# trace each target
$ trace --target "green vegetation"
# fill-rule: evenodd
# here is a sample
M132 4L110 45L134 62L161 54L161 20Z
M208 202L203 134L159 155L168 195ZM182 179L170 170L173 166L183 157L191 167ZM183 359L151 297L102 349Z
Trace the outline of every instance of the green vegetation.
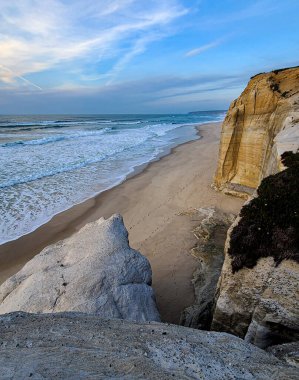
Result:
M266 74L266 72L262 72L257 74L256 74L250 77L250 79L252 79L260 75L265 74Z
M279 84L277 83L272 83L270 86L270 87L273 92L275 92L275 91L280 93Z
M271 256L274 258L276 265L280 264L283 259L291 259L299 262L299 153L285 152L282 156L282 162L288 169L266 178L262 181L257 191L258 196L242 208L240 216L242 218L237 226L233 230L231 235L230 248L227 253L232 257L232 265L233 273L244 267L253 268L256 264L259 258Z

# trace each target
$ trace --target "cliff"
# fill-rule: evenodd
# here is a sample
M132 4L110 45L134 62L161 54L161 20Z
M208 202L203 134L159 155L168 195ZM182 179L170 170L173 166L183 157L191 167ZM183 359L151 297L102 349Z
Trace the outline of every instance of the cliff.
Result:
M251 78L247 86L238 99L232 102L222 126L218 165L214 181L215 187L225 192L245 197L256 189L263 178L280 171L283 167L280 161L280 155L285 151L296 151L299 147L299 67L295 67L259 74Z
M299 311L298 304L299 264L291 260L284 260L279 266L275 265L274 259L270 257L260 259L253 269L244 268L233 274L232 269L232 259L227 252L219 281L218 296L214 313L211 329L215 331L223 331L231 333L242 338L246 341L262 348L290 342L299 342ZM298 345L296 354L298 357Z
M225 258L218 284L211 330L226 331L238 336L262 348L272 347L282 344L290 344L299 340L299 310L298 306L299 284L299 157L298 149L299 145L299 67L255 75L239 98L232 102L222 127L218 166L215 178L215 186L224 192L248 198L255 191L254 195L243 207L239 216L229 230L225 247ZM285 347L273 349L273 352L285 352ZM298 342L294 351L298 365Z
M0 379L7 379L105 379L148 379L153 380L180 379L184 380L191 379L221 380L225 379L262 380L274 379L279 380L298 380L298 370L269 354L229 334L202 331L178 326L158 323L137 323L121 320L102 320L98 316L78 313L35 314L12 313L0 317Z
M239 216L229 230L225 250L225 258L218 286L218 297L213 317L212 330L230 332L262 348L283 343L298 342L299 338L299 153L294 154L289 152L282 155L282 163L288 168L276 174L263 179L255 197L244 205Z

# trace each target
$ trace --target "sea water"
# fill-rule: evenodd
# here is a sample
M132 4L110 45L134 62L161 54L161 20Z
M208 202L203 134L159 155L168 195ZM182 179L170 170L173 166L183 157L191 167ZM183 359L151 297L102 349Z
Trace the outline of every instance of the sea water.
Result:
M137 167L153 160L168 152L171 148L188 141L198 138L195 127L197 124L224 120L224 110L181 115L61 115L0 116L0 244L12 240L32 231L49 220L58 213L120 183Z

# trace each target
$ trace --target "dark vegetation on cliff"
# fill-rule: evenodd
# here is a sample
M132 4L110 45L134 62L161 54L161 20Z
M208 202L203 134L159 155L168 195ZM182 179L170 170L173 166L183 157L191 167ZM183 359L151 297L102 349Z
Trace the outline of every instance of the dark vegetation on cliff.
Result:
M258 196L242 208L240 215L242 219L233 230L231 235L230 246L228 253L232 258L232 265L233 273L244 267L252 268L257 264L258 258L272 256L278 266L283 259L291 259L299 262L299 153L286 152L281 156L283 164L288 168L281 172L263 179L257 191Z
M290 67L284 68L272 70L272 72L276 75L280 72L287 70L294 69L294 68L298 68L299 66L292 66ZM262 72L257 74L256 74L250 77L250 79L252 79L260 75L265 74L266 74L266 72Z

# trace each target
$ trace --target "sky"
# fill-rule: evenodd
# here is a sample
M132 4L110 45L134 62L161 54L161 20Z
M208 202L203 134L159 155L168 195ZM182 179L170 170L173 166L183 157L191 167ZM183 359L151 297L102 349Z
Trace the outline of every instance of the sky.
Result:
M220 110L227 109L231 101L239 96L251 76L258 73L299 64L299 0L85 0L0 0L0 114L94 113L183 113L200 110Z

